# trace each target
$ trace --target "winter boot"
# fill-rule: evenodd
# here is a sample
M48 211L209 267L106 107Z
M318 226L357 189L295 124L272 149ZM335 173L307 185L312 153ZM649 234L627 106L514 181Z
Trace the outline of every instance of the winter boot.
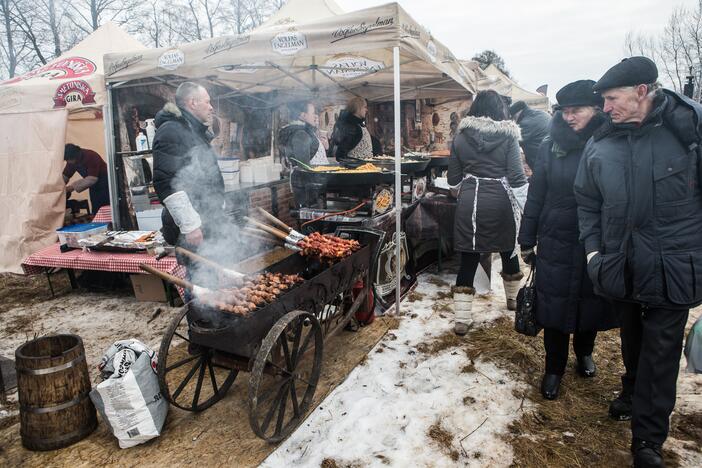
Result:
M452 289L454 305L455 319L454 332L460 336L465 335L473 324L472 311L472 304L475 293L475 289L471 287L461 286L454 286Z
M665 467L665 466L662 456L661 446L650 442L639 439L633 439L631 449L634 460L634 468L654 468Z
M622 391L617 398L611 401L609 407L609 416L613 419L619 421L627 421L632 419L632 395L626 391Z
M507 306L508 310L516 310L516 302L517 294L520 288L521 279L524 277L523 272L519 272L514 274L509 274L501 273L503 280Z

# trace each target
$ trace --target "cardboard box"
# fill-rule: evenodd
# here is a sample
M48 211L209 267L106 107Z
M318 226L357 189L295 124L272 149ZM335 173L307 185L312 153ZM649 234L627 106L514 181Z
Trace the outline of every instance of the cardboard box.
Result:
M162 280L154 276L146 274L132 274L130 277L132 283L135 296L138 301L165 302L167 301L167 294Z

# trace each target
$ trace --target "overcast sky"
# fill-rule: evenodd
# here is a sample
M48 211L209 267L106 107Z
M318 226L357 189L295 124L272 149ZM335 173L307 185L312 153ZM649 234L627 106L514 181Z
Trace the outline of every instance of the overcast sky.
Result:
M437 39L447 45L457 57L468 59L483 49L493 49L501 55L514 78L525 88L532 91L542 84L549 84L549 96L553 99L557 90L571 81L588 78L596 80L611 66L624 57L624 36L629 30L658 33L663 29L673 8L678 5L693 6L698 0L415 0L399 0L400 5L419 23L428 28ZM336 0L341 7L348 11L380 5L388 1L368 0Z

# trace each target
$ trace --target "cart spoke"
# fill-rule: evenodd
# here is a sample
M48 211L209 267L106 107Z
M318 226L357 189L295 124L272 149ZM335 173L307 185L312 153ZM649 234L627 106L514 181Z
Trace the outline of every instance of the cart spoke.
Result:
M265 418L261 427L261 432L265 433L276 411L279 407L281 398L283 398L285 391L285 386L287 382L286 380L281 386Z
M280 338L281 345L283 352L286 367L288 372L290 372L294 369L293 364L287 342L287 338L284 333Z
M199 372L195 393L192 402L192 408L195 409L199 400L200 395L204 378L206 366L205 362L206 358L203 358L201 362L200 369L200 374Z
M209 360L208 358L207 363L208 367L212 385L213 387L214 393L215 395L219 392L216 380L215 375L214 369L210 358Z
M261 404L273 394L281 389L281 387L287 383L290 379L291 378L286 378L283 380L278 384L267 390L263 393L257 397L258 404Z
M189 339L184 337L184 336L177 332L174 332L174 335L179 337L189 343L190 343L190 341Z
M308 346L310 341L315 334L313 329L310 329L302 345L298 354L298 361L303 358Z
M290 383L290 394L292 402L294 416L296 417L300 415L299 405L297 399L295 384L294 380L293 379Z
M286 407L287 400L284 396L280 403L280 408L277 419L275 432L274 435L279 436L281 432L283 425ZM283 395L287 394L287 388L286 388Z
M172 398L175 401L196 372L198 368L200 363L202 362L202 357L198 363L198 364L194 365L188 373L185 378L177 388L175 392L173 393Z
M171 371L174 369L194 360L200 358L200 355L196 355L192 356L189 356L178 362L166 368L166 373Z
M292 372L290 370L282 368L273 362L269 360L269 364L273 367L277 369L286 377L290 377L292 374Z
M304 325L302 320L300 320L293 342L292 348L293 352L292 359L293 369L297 366L299 355L299 349L300 341L303 329L304 329Z

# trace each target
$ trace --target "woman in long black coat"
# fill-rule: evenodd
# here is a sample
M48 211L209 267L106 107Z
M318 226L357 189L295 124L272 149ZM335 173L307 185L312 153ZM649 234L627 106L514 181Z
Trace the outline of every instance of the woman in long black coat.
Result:
M597 372L592 356L597 331L618 327L616 318L606 302L594 294L592 284L586 272L586 260L584 248L579 241L577 207L573 189L575 177L586 142L605 119L600 110L602 98L592 92L592 80L581 80L567 85L557 93L558 109L551 121L549 135L541 146L539 156L532 175L519 235L522 257L526 263L532 263L535 257L535 278L537 294L537 320L544 328L544 344L546 352L545 374L542 381L541 392L545 399L557 399L560 382L567 363L570 334L573 334L573 346L576 356L578 374L584 377L592 377ZM533 248L538 245L537 256Z
M525 186L526 180L519 152L519 127L511 120L503 100L494 90L478 92L467 117L460 122L458 133L452 143L448 169L448 183L454 186L460 184L454 226L454 249L461 253L461 264L453 292L454 306L456 317L454 331L459 335L465 334L472 323L472 302L475 292L473 283L481 253L500 252L502 259L503 277L507 307L513 310L516 306L516 296L522 276L518 258L515 251L517 224L515 216L516 202L511 189Z

